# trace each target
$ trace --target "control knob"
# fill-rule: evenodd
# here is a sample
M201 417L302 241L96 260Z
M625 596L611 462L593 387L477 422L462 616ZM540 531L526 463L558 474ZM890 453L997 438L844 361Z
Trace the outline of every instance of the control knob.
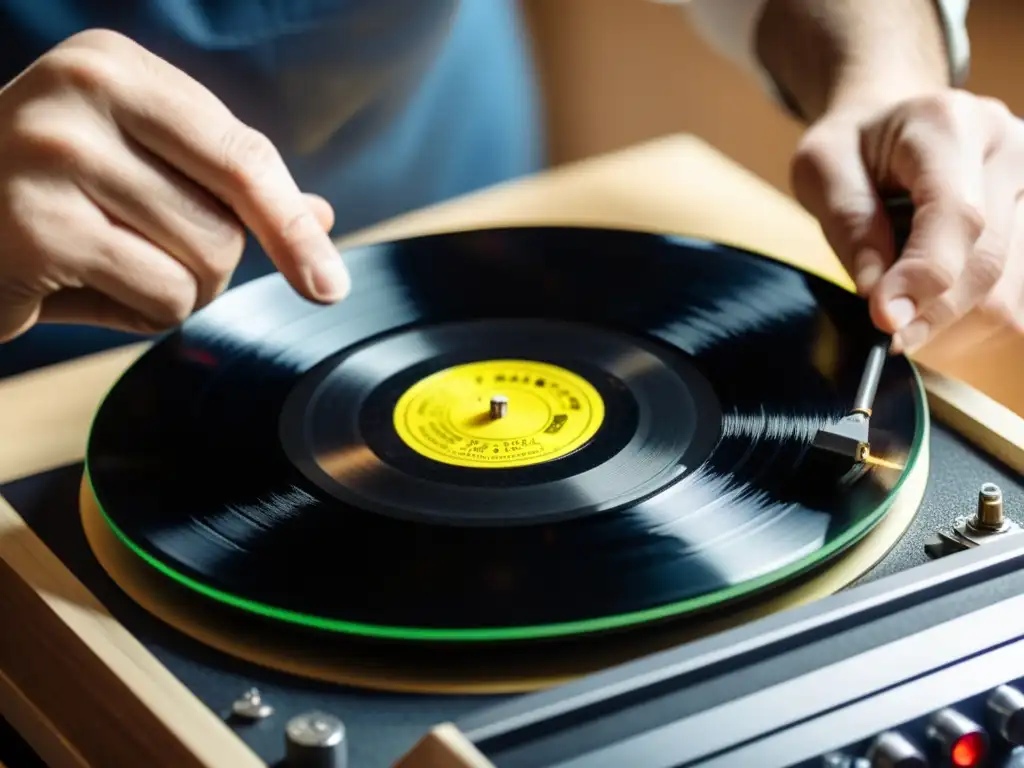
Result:
M868 750L867 756L872 768L928 768L928 762L920 750L904 736L894 731L888 731L879 735Z
M989 747L987 735L982 727L954 709L944 709L934 714L928 727L928 738L946 764L959 768L973 768L985 763Z
M292 768L348 768L348 750L345 726L340 719L321 712L310 712L292 718L286 726L287 767Z
M1001 685L990 696L987 703L992 729L1009 744L1015 746L1024 746L1024 694L1016 688L1008 685Z

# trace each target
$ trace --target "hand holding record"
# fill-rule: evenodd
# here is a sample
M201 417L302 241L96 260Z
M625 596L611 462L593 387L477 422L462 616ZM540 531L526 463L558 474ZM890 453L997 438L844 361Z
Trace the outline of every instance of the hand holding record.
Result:
M40 58L0 93L0 294L0 340L9 340L41 321L97 324L138 332L156 332L174 326L222 292L242 253L248 227L293 288L309 300L332 302L348 291L348 275L327 233L334 215L326 201L302 194L270 141L240 121L202 85L128 39L111 32L90 31L72 37Z

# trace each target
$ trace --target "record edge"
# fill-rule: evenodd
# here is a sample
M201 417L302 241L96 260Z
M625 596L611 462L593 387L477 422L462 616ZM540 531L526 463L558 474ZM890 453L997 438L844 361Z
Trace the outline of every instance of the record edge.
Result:
M780 587L834 560L862 540L884 518L899 495L912 471L930 434L930 416L923 382L915 365L907 360L914 384L913 391L917 424L904 471L874 513L830 544L825 554L820 550L782 568L712 593L652 608L567 622L522 627L466 628L427 628L370 624L308 615L282 607L260 603L207 585L163 562L125 534L107 513L89 472L89 450L92 428L102 409L102 403L90 427L84 462L84 481L106 524L119 540L148 566L193 592L237 610L293 624L344 635L375 639L452 643L471 642L502 642L561 638L628 629L670 620L686 614L703 611L712 595L716 604L752 598L768 587ZM111 387L107 396L134 367L134 362Z
M272 605L267 605L207 585L175 569L128 537L110 518L89 472L89 457L94 427L112 394L126 376L143 363L151 350L178 332L173 330L156 338L149 347L131 361L104 393L88 427L84 459L84 480L102 516L116 537L148 566L196 593L241 611L333 633L373 639L451 643L501 642L563 638L628 629L674 619L687 613L704 611L707 594L666 605L619 614L525 627L451 628L426 628L369 624L309 615ZM911 472L930 433L929 405L922 379L913 361L906 357L913 379L917 426L904 471L875 513L834 542L825 556L817 552L778 570L714 592L715 605L757 596L765 583L782 586L836 559L862 539L886 516ZM816 280L853 296L851 288L830 276L749 247L704 237L615 226L591 226L583 224L528 224L524 223L418 234L390 240L371 241L346 248L339 246L342 255L399 243L423 242L449 237L515 231L547 231L633 234L655 238L703 252L718 250L769 263L797 275ZM284 281L281 275L272 273L237 288L264 280Z

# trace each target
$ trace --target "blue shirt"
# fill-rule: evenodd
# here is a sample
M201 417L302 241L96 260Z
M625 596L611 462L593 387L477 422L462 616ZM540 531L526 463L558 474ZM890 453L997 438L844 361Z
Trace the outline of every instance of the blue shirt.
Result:
M0 0L0 81L7 82L47 50L78 31L100 27L120 31L206 85L241 119L264 133L276 143L301 188L328 198L336 210L336 233L360 228L394 215L534 171L544 162L538 104L526 31L512 0L137 0ZM56 349L57 339L76 337L66 328L40 329L0 349L0 377L10 370L11 357L46 338L45 351L30 362L33 366L67 354ZM270 271L269 263L251 247L236 277L236 283ZM110 341L123 336L106 332L89 336Z

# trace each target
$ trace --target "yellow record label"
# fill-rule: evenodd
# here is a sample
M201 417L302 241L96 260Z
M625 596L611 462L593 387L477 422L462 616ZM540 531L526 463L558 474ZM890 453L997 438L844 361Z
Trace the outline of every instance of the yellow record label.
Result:
M459 365L436 373L416 383L400 397L394 410L394 427L404 443L422 456L450 465L473 468L507 468L528 466L566 456L586 444L599 430L604 418L604 403L596 389L585 379L565 369L545 363L525 360L493 360Z

